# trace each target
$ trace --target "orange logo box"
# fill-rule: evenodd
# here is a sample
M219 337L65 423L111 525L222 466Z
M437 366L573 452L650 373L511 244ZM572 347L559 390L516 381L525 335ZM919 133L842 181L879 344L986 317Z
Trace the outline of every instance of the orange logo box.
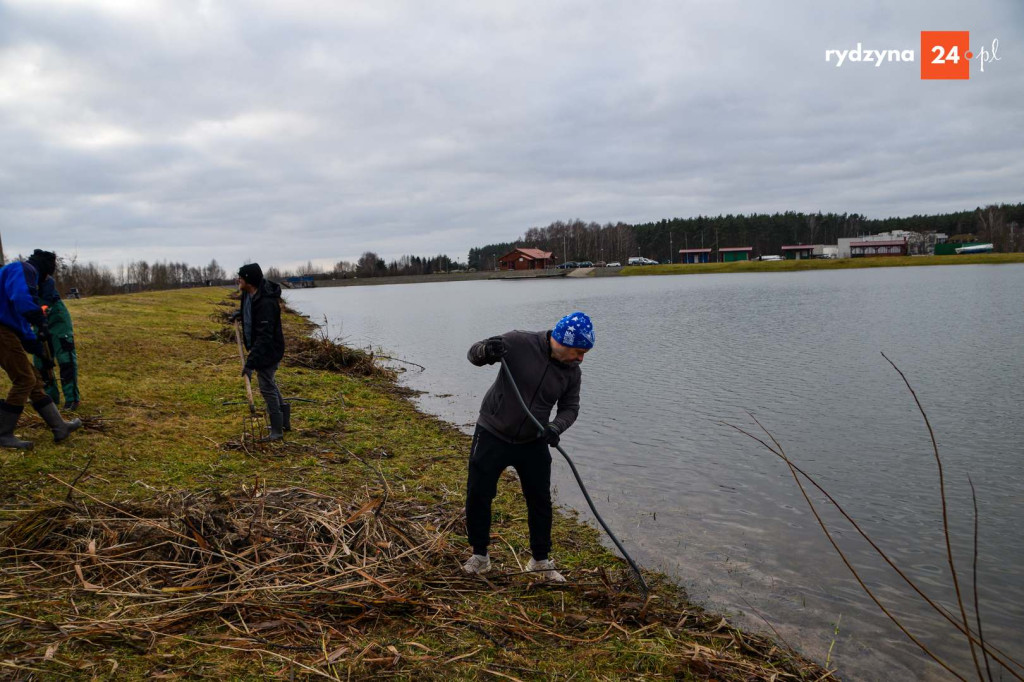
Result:
M921 68L921 79L969 79L972 54L969 47L969 31L922 31L920 60Z

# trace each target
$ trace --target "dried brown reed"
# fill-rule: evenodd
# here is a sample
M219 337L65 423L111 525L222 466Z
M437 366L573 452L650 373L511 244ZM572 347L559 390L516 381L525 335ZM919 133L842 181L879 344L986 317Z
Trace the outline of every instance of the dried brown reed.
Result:
M349 373L364 376L387 378L395 378L395 372L380 365L374 353L348 347L329 338L325 332L316 332L311 336L291 335L286 338L285 364L315 370Z
M100 662L112 646L128 647L144 654L163 641L227 650L235 657L270 658L301 676L338 679L355 670L359 676L444 676L443 668L457 667L462 675L484 674L519 679L495 670L532 672L517 648L542 643L579 650L658 640L676 670L724 680L833 678L767 639L738 632L721 619L675 601L638 603L630 596L627 572L603 569L569 571L571 583L554 589L573 596L575 606L569 612L553 610L529 595L536 585L518 572L471 579L459 571L459 551L445 539L461 524L461 511L389 496L386 481L383 491L342 498L298 488L269 489L258 482L230 495L214 491L178 492L135 503L102 501L65 482L77 497L26 512L0 532L0 596L17 594L22 605L45 601L46 617L19 607L0 612L0 649L10 673L26 676L51 669L55 656L66 670L92 665L80 655L91 650ZM429 644L385 638L367 643L377 627L390 622L421 633ZM482 647L459 653L439 650L437 640L462 641L468 631L483 637L492 654L481 656ZM493 599L491 610L472 607L482 593ZM59 651L80 653L63 659Z

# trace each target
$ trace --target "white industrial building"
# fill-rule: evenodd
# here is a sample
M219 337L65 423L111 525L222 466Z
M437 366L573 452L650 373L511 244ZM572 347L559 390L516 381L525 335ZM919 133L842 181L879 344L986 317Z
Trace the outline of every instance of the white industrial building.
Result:
M932 252L935 244L944 242L947 238L946 234L930 232L922 234L917 232L901 230L869 235L838 239L838 258L851 258L850 243L855 242L888 241L905 240L911 254L924 254Z

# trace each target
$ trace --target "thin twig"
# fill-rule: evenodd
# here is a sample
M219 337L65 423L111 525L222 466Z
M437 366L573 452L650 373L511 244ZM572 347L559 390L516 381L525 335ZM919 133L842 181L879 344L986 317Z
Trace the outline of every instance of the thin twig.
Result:
M947 610L935 602L913 581L863 529L858 523L828 491L817 482L811 475L790 460L789 464L824 496L886 563L933 609L962 634L974 638L973 631L965 630L960 622ZM1010 663L1020 667L1024 667L1013 658L993 645L986 642L984 646L987 653L1018 680L1024 680L1024 678L1011 667ZM718 422L729 427L756 441L784 461L786 460L761 438L741 428L726 422Z
M961 592L953 556L948 520L947 502L945 490L943 469L936 438L928 417L915 391L904 373L882 352L882 357L893 367L903 380L914 399L927 427L932 444L938 471L942 511L943 529L947 553L947 558L959 608L965 630L968 629L968 619ZM984 679L978 659L973 638L968 637L968 642L971 654L979 680Z
M772 449L786 462L792 476L814 516L832 546L862 589L876 605L913 643L932 659L962 682L967 682L965 678L954 670L905 628L901 622L884 606L866 584L833 537L817 510L807 491L804 487L795 468L777 440L752 414L748 413L755 422L768 436L775 443L777 450Z
M972 568L973 596L976 624L987 674L989 682L994 682L989 662L988 654L985 647L978 593L978 553L979 531L979 520L976 491L969 473L967 477L972 492L973 518L973 564Z

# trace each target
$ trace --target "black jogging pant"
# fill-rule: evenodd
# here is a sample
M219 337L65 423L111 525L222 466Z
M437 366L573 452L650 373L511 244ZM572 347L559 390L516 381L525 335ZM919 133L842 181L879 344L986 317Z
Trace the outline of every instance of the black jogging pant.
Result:
M551 546L552 504L550 489L551 455L543 438L524 444L513 444L503 441L478 425L474 434L469 462L466 507L467 535L475 554L486 555L490 537L492 499L497 495L497 483L505 468L512 466L518 474L527 507L531 552L534 559L540 561L548 558Z

